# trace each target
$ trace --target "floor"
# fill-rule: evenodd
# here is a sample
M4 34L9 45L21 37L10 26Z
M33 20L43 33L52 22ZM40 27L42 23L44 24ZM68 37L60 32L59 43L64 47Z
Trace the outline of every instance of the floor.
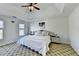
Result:
M0 56L41 56L41 55L23 46L18 46L16 45L18 44L14 43L12 44L11 44L3 46L0 47ZM71 46L64 44L58 44L52 43L50 46L50 51L47 52L47 56L77 56L76 52L71 48Z

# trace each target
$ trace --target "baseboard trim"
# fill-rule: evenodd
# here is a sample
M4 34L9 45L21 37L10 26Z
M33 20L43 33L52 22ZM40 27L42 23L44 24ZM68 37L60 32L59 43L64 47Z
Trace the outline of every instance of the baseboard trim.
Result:
M62 44L71 45L67 43L55 42L50 42L53 43L58 44Z
M13 41L15 42L8 43L0 46L0 47L4 46L15 43L18 41Z

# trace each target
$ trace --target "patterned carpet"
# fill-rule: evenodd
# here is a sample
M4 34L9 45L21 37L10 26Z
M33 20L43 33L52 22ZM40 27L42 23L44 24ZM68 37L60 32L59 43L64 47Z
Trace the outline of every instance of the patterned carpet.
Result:
M15 43L11 44L3 46L0 47L0 56L42 56L40 54L35 52L31 50L26 47L22 46L18 46L16 45L18 44ZM64 44L58 44L52 43L50 46L50 51L47 52L47 56L77 56L76 52L71 48L71 46Z

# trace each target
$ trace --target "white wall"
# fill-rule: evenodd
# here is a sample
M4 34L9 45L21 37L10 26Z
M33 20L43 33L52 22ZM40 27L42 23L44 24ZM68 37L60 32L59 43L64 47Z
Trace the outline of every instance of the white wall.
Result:
M56 34L58 34L61 37L61 43L68 43L69 44L70 43L70 40L69 40L69 33L68 33L69 32L68 29L70 28L68 26L69 24L68 24L68 18L67 17L57 17L57 18L46 19L46 20L44 20L46 22L45 27L46 27L45 29L49 31L51 31L54 32ZM31 23L31 30L39 30L40 29L39 27L38 24L40 21L33 22ZM43 21L43 20L42 20Z
M18 25L19 23L23 23L28 24L26 22L18 19L14 19L6 16L0 16L0 20L3 20L4 22L4 39L2 40L0 40L0 46L3 45L17 41L18 37L19 39L18 30ZM26 25L26 31L25 33L26 35L28 31L27 30L28 30ZM13 20L16 22L14 23L10 22Z
M79 55L79 5L74 12L73 12L69 18L69 22L70 28L69 26L70 36L71 44L72 46Z

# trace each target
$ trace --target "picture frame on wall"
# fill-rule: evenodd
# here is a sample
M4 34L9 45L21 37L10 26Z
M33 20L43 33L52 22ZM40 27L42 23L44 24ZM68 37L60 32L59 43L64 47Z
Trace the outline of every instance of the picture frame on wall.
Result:
M39 26L40 28L45 29L45 22L39 22Z

